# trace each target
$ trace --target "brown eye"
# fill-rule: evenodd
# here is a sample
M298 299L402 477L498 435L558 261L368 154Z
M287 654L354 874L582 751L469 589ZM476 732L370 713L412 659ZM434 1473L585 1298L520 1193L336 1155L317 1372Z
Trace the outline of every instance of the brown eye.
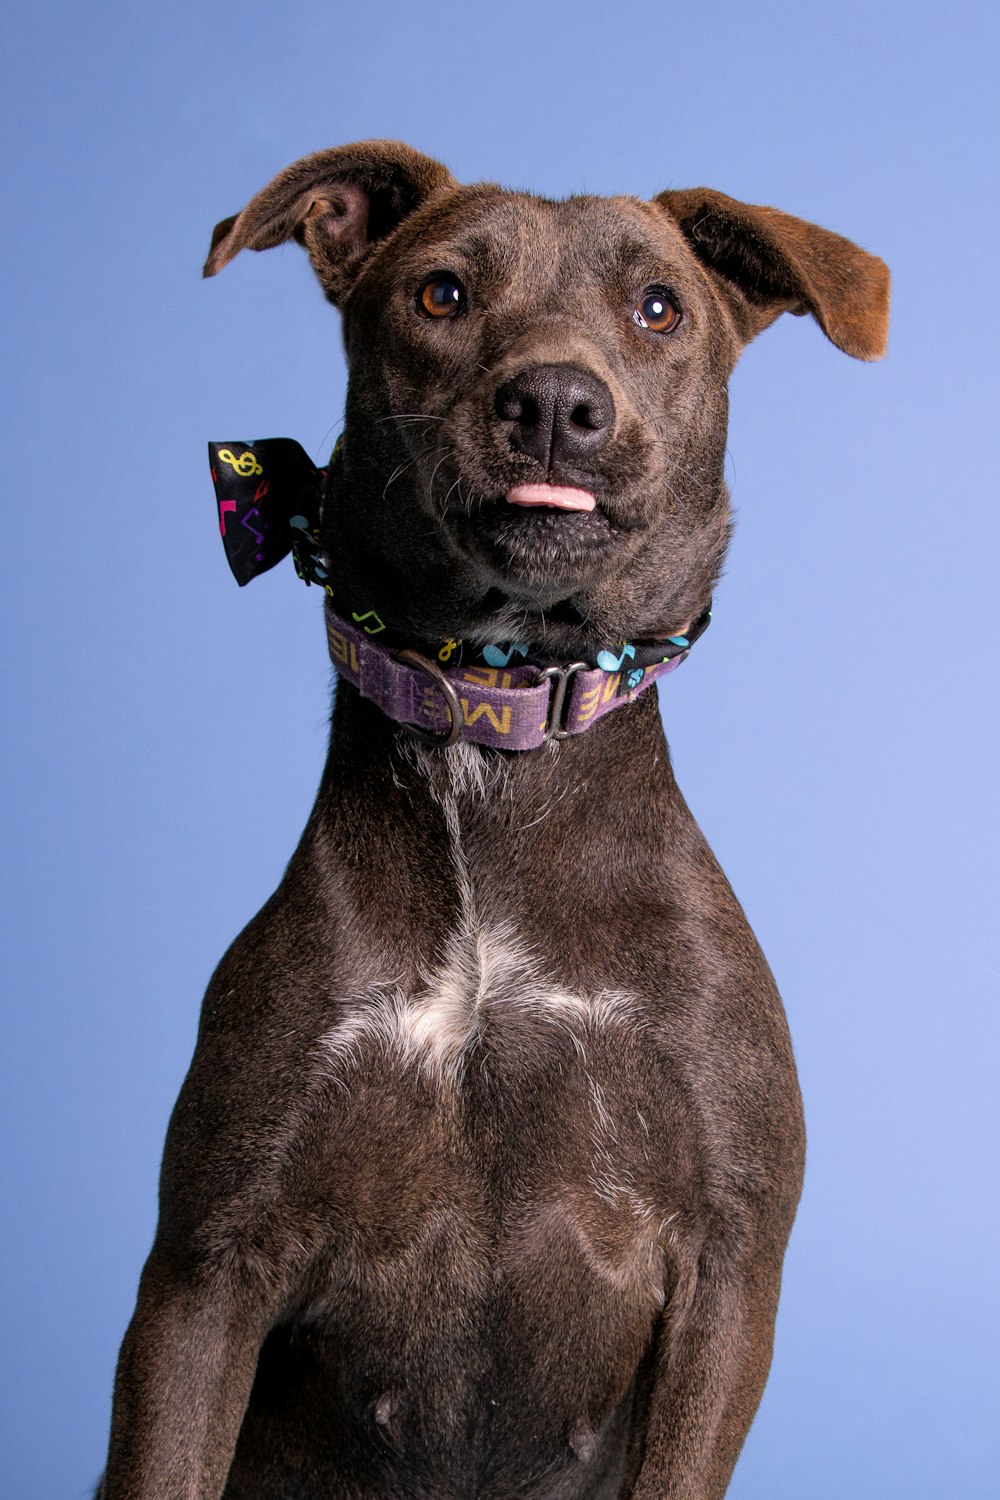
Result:
M640 326L661 334L670 333L677 327L681 319L680 309L669 294L662 288L656 286L645 289L633 312L633 319Z
M422 316L435 319L453 317L466 310L466 297L464 288L457 278L447 273L442 273L429 279L422 287L416 298L416 310Z

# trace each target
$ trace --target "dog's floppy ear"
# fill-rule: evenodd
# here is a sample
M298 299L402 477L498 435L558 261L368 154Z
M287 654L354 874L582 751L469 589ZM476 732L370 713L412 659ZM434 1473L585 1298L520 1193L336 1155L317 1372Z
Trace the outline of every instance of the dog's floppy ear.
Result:
M654 200L675 220L698 259L718 278L736 317L739 330L747 340L770 324L782 312L811 313L832 342L849 355L871 361L886 353L890 276L885 263L837 234L774 209L746 204L711 189L665 191Z
M243 249L266 250L293 238L303 244L328 297L335 303L344 295L367 253L432 194L455 184L446 167L399 142L377 140L348 145L307 156L290 165L250 201L241 213L216 225L203 274L212 277Z

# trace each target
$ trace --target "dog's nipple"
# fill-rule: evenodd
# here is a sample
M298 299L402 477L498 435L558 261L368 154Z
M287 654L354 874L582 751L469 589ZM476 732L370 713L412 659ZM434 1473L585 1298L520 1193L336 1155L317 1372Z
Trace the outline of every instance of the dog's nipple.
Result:
M374 1421L381 1426L387 1426L390 1422L393 1414L395 1403L390 1392L385 1392L377 1401L374 1408Z
M584 1464L589 1463L593 1456L597 1446L597 1437L588 1420L583 1417L574 1429L569 1439L569 1444L579 1461Z

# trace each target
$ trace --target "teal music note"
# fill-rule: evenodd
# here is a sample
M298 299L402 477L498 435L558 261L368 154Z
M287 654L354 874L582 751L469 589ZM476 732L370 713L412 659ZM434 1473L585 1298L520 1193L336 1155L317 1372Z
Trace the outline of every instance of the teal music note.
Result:
M520 644L512 644L505 650L499 646L489 645L483 648L483 657L489 666L498 668L508 665L515 653L526 659L528 653L528 646Z
M620 656L616 658L610 650L603 650L598 653L596 660L598 667L607 672L619 671L626 657L635 658L635 647L625 642Z

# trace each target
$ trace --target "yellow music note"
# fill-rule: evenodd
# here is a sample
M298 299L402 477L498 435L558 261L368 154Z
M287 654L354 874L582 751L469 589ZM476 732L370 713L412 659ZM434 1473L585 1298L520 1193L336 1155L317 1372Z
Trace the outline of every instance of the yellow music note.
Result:
M228 449L219 449L218 458L232 467L240 475L246 477L262 474L263 470L255 455L247 449L237 457Z
M448 661L456 649L461 646L461 639L448 638L438 653L438 660L444 663Z

